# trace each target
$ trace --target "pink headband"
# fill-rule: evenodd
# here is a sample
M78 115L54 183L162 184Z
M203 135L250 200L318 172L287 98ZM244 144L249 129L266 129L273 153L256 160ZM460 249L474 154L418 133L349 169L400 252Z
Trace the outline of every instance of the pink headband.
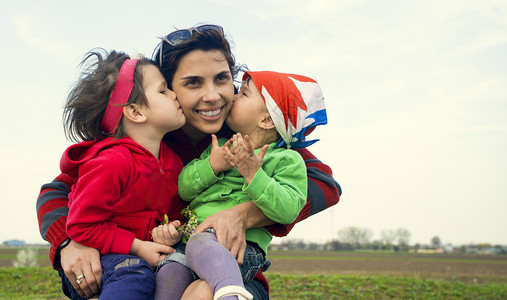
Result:
M138 59L126 59L120 70L113 90L102 120L101 125L102 130L110 134L114 134L121 118L123 110L123 105L127 103L134 84L133 80L134 72Z

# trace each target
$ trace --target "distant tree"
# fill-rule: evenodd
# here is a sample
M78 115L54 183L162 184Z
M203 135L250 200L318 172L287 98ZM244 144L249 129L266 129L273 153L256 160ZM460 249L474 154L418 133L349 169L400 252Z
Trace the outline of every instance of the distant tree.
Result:
M306 244L303 240L298 240L295 244L297 250L302 250L306 249L307 245Z
M393 230L383 230L381 233L381 239L387 249L392 249L394 241L396 240L396 232Z
M421 244L417 243L414 245L414 249L417 250L421 249L422 248Z
M376 250L382 250L386 247L385 246L382 241L378 240L374 240L373 242L366 244L365 248L367 249Z
M320 250L321 248L321 244L316 243L312 242L307 245L308 250L313 250L311 251Z
M288 239L281 243L281 247L286 249L289 250L304 250L306 247L306 245L304 241L300 239L294 239L296 240Z
M438 236L434 236L431 240L431 244L433 248L437 248L441 246L441 241L439 237Z
M352 226L341 229L338 233L338 234L340 241L354 245L356 248L360 248L362 244L367 244L371 238L372 234L371 230L366 228L361 228Z
M409 243L411 235L411 234L407 229L403 228L398 228L396 231L396 237L398 242L398 246L400 251L408 251L409 249Z
M326 244L326 249L329 251L336 251L340 250L340 242L337 240L332 240Z
M349 251L354 250L355 246L350 243L345 243L341 242L338 240L332 240L326 244L326 249L329 251Z

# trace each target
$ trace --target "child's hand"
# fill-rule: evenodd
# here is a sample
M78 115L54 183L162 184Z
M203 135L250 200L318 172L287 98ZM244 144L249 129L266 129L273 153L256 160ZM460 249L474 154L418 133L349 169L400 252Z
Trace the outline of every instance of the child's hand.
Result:
M182 224L178 219L167 224L163 224L156 227L152 230L152 237L154 242L165 245L172 246L181 240L181 235L176 228Z
M229 147L225 149L227 153L227 161L236 167L240 173L245 179L248 185L262 165L264 155L269 147L269 145L264 145L257 155L255 155L253 147L250 140L249 136L245 136L244 140L240 133L236 133L232 139L233 147L232 151Z
M216 135L212 134L212 147L209 158L210 165L214 172L216 176L221 172L231 169L233 166L229 164L226 158L226 149L230 148L232 144L232 138L228 141L221 147L219 146L218 141Z
M130 250L130 254L137 256L140 258L145 260L153 268L157 267L157 266L167 255L176 252L173 248L169 246L147 241L143 241L136 238L133 243Z

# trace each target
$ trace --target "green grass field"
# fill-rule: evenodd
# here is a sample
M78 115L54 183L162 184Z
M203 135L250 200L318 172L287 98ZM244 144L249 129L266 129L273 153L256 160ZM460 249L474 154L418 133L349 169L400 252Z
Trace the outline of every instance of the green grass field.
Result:
M507 299L507 256L461 256L457 255L435 256L417 256L390 254L370 254L323 252L273 252L269 257L274 265L265 273L270 285L271 299ZM12 250L0 252L0 277L0 299L67 299L61 291L59 277L56 271L47 266L47 249L40 249L38 257L46 266L33 268L17 268L11 267L16 252ZM312 272L307 271L310 265L316 267ZM443 271L438 271L444 265Z
M486 284L473 284L456 281L433 280L421 278L375 275L294 275L268 274L267 278L270 282L272 299L507 299L507 289L505 284L494 283Z
M268 273L267 277L270 283L271 293L271 299L507 299L507 288L505 284L499 283L490 283L486 284L468 283L458 281L432 280L421 278L374 275L285 275L277 273ZM59 278L55 271L48 267L32 268L5 268L0 268L0 299L67 299L60 291L60 283Z

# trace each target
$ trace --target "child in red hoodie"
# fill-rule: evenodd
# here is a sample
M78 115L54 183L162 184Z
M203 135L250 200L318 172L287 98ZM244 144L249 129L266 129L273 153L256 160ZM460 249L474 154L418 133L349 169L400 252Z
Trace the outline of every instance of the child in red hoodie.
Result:
M100 251L103 271L100 296L106 299L147 299L152 296L155 286L154 268L162 258L175 251L170 246L176 244L181 238L176 229L184 218L180 214L183 204L177 193L177 179L183 165L180 159L162 140L164 135L183 126L186 120L174 93L169 89L158 67L149 58L131 59L124 53L113 51L104 56L99 52L90 52L83 62L96 58L96 62L90 65L69 95L64 111L65 131L67 136L76 141L83 141L69 147L62 157L60 165L61 171L79 178L69 194L69 211L66 230L71 240ZM151 242L151 230L163 220L165 213L172 221L168 232L173 240L167 245ZM64 293L75 300L81 298L64 273L60 271ZM77 285L93 274L79 274L76 280Z

